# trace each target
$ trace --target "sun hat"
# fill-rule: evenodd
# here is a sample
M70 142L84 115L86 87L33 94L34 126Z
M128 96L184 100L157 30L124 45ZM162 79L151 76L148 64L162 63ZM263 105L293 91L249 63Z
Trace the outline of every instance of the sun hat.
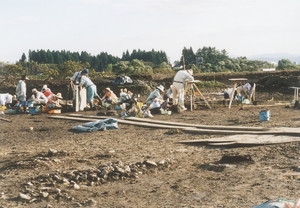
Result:
M44 90L44 91L48 89L47 85L43 85L42 90Z
M158 89L163 92L164 92L164 86L160 85L156 87L158 88L156 89Z
M57 93L55 96L56 96L56 98L64 99L63 98L61 93Z
M37 92L37 90L38 89L34 88L33 87L32 92Z

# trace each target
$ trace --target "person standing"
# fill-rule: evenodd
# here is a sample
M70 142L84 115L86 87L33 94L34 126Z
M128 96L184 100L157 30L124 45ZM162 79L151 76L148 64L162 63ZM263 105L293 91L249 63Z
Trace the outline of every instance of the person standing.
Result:
M185 106L184 105L184 89L188 81L194 81L193 72L192 70L187 70L183 69L185 70L180 70L176 73L174 77L172 86L173 100L173 105L180 105L178 106L182 109L180 110L187 110Z
M30 80L29 79L26 75L23 75L19 81L16 88L16 93L17 99L20 103L20 107L23 107L24 111L26 111L26 107L25 109L26 103L26 80Z
M87 74L82 74L81 81L81 85L87 89L87 101L90 105L90 108L94 109L92 108L96 107L94 105L94 97L98 97L101 101L101 99L97 92L97 88L95 84L91 81L91 79L87 77Z
M82 76L88 74L88 69L85 69L80 72L75 72L71 79L71 87L73 91L73 103L75 107L75 111L77 112L79 111L83 111L86 106L87 100L86 102L87 93L87 89L80 85Z

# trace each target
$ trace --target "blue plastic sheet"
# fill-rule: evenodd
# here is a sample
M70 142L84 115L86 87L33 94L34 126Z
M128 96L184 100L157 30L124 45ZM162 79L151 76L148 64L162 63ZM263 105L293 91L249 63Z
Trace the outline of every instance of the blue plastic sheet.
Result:
M89 132L100 131L114 129L118 129L118 126L117 119L112 118L108 118L103 120L98 120L94 122L89 122L82 125L72 127L73 131L74 130L85 132Z

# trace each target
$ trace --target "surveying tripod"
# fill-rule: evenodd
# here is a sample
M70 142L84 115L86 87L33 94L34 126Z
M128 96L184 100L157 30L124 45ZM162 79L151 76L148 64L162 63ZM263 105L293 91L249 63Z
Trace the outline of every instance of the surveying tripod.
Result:
M184 90L184 94L189 96L190 100L190 110L193 111L193 105L196 105L195 100L196 100L196 96L198 96L204 101L208 108L212 108L211 107L208 102L203 95L199 89L196 85L195 83L199 83L201 81L197 80L193 80L195 81L189 81L187 82Z

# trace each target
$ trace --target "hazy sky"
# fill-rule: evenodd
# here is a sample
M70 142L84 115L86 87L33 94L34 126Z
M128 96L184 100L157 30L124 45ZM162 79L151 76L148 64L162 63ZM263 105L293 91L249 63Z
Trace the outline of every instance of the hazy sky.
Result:
M14 62L21 58L23 51L27 56L29 50L45 49L58 50L68 50L72 52L86 51L92 55L104 52L121 57L123 52L127 50L139 49L148 51L152 49L165 51L172 62L180 58L183 47L192 47L195 52L204 46L210 46L215 47L219 50L226 49L230 55L239 56L248 56L266 53L281 53L300 54L300 0L0 0L0 61L8 62Z

